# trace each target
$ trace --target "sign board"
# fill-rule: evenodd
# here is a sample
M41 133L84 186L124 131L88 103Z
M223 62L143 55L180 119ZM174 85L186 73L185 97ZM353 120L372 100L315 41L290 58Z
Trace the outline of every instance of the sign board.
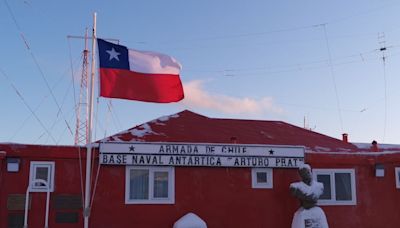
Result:
M220 144L186 143L144 143L137 142L133 143L100 143L100 164L107 165L128 165L151 166L197 166L220 167L258 167L281 168L297 168L304 163L304 147L298 146L283 146L265 145L243 144Z

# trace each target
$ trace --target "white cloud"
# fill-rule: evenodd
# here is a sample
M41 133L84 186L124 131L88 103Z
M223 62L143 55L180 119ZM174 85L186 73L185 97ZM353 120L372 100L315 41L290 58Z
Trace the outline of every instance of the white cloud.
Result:
M186 106L194 108L198 108L209 109L222 112L229 114L245 114L258 115L266 113L273 113L278 114L283 112L282 108L275 105L271 97L264 97L260 99L255 99L246 97L242 98L227 96L227 95L211 93L203 89L204 82L199 80L195 80L184 84L185 100L184 98L183 102Z

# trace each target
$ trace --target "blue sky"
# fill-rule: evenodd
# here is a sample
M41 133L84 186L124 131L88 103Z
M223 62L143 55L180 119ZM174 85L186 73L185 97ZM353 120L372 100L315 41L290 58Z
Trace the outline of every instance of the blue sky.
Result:
M95 140L162 116L169 115L187 109L210 117L270 120L280 120L303 127L305 118L307 128L339 139L344 131L348 133L351 141L362 142L399 143L400 129L400 89L399 67L400 39L400 2L387 0L349 1L306 0L302 1L98 1L68 1L2 0L0 4L0 32L2 36L0 62L0 104L2 112L0 123L0 142L10 142L44 144L73 144L74 137L67 128L66 121L74 134L75 129L75 106L79 91L79 79L83 41L78 39L67 39L67 35L83 35L86 27L92 27L93 12L98 12L97 31L98 37L119 39L121 44L135 49L156 51L174 56L184 66L180 76L184 84L186 96L184 101L174 104L157 104L111 99L112 112L107 111L107 105L110 99L99 98L96 107ZM387 47L385 52L380 51L380 47ZM71 71L74 71L74 85ZM385 54L385 66L382 58Z

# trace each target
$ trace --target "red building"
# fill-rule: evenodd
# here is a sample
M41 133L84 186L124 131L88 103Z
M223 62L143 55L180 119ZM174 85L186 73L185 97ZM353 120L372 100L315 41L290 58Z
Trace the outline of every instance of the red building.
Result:
M312 165L314 177L326 186L319 203L327 216L330 227L337 228L350 227L379 228L400 226L400 217L395 216L400 209L400 149L395 146L374 144L352 144L347 141L347 136L340 140L279 121L242 120L209 118L189 111L184 111L173 115L160 118L99 141L96 145L93 167L92 198L89 227L172 227L177 220L189 212L196 214L205 221L208 227L290 227L292 216L300 204L289 194L289 184L298 180L297 167L304 162ZM47 187L34 180L43 179L49 183L50 193L48 227L83 227L83 215L82 204L86 155L84 147L31 145L5 143L0 145L0 227L22 227L24 220L25 196L28 186L31 193L28 214L28 227L43 227L45 223Z

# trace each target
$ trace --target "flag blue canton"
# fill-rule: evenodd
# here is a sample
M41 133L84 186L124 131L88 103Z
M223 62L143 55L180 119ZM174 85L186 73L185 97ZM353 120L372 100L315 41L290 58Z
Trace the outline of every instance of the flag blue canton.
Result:
M100 68L104 68L123 69L129 70L129 68L128 49L124 46L111 43L101 39L97 39L99 54Z

